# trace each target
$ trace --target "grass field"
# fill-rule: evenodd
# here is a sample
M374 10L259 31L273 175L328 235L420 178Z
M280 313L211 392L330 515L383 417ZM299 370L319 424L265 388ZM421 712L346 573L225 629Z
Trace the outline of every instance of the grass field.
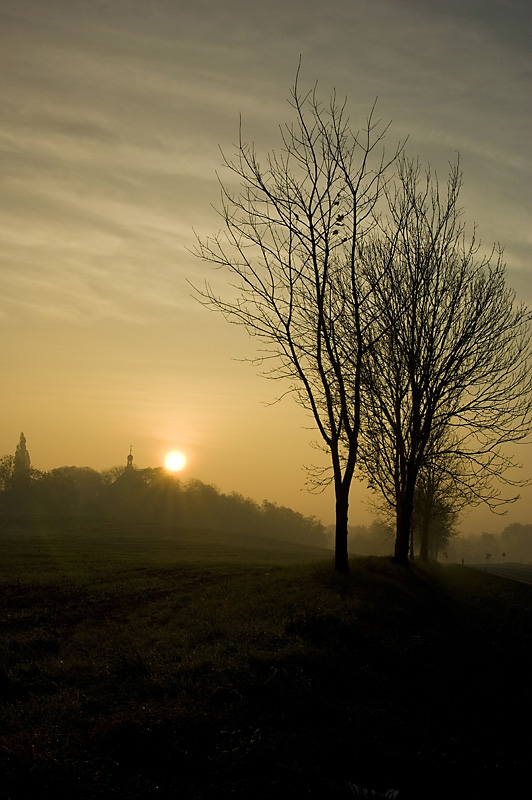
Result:
M379 797L389 789L397 790L399 799L444 798L529 797L531 748L532 588L462 568L404 569L378 558L354 558L350 577L334 575L330 552L238 535L172 530L109 521L3 519L0 537L0 797L5 798L178 798Z

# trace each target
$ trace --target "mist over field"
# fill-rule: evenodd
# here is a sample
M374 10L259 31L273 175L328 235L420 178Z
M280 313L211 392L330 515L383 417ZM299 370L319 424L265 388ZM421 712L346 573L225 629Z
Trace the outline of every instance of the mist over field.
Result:
M226 494L213 486L191 478L186 479L161 467L136 469L130 454L126 466L118 466L99 472L88 467L63 466L44 472L32 468L25 437L23 433L14 455L7 454L0 458L0 514L49 515L73 516L80 519L115 519L201 530L223 531L296 543L307 546L334 550L335 526L326 526L314 516L306 516L287 507L265 500L259 503L235 491ZM532 563L532 524L511 523L500 532L468 536L453 529L446 531L435 554L437 560L446 563ZM389 520L375 518L371 525L349 525L348 550L353 555L393 556L394 530ZM412 542L414 556L419 552L419 531L414 526ZM352 514L356 518L357 509L353 507Z
M443 563L452 563L479 564L487 562L494 563L513 563L532 564L532 524L511 523L498 533L487 533L467 535L461 532L449 537L438 555L438 562ZM349 526L349 551L354 554L363 555L391 556L393 552L393 530L384 523L377 521L368 526ZM333 525L325 529L331 543L334 531Z
M462 559L467 563L482 563L488 561L492 563L506 563L511 562L527 564L532 564L532 524L512 523L504 528L500 533L483 533L479 535L468 535L461 534L448 542L444 559L450 562L461 563Z

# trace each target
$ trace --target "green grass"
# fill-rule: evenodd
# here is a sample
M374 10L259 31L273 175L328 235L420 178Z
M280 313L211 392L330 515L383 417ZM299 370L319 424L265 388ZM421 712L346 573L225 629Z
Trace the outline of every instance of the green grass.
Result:
M334 575L329 552L250 537L93 521L5 519L0 541L0 793L2 797L143 798L362 797L356 787L400 790L400 798L516 797L528 781L530 750L532 588L459 567L403 569L377 558L353 559L351 576Z

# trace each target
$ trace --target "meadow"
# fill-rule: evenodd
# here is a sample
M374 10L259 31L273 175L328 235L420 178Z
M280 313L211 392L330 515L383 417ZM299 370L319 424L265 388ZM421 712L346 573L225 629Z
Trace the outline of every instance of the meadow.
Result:
M353 557L350 576L335 575L329 551L250 536L71 517L35 518L3 517L0 535L0 791L2 798L162 798L393 797L398 799L528 797L530 756L532 588L458 566L398 568L385 558Z

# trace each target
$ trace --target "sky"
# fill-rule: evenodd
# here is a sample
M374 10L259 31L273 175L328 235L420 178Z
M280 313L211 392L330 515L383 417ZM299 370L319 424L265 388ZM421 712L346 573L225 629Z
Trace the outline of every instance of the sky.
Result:
M520 300L532 306L532 103L531 10L529 0L319 0L193 0L0 0L0 174L0 322L1 374L0 455L13 452L23 430L34 468L45 470L64 465L90 466L98 470L125 463L131 444L136 467L162 465L167 450L180 449L189 459L182 478L197 478L222 490L282 504L330 523L335 518L332 491L316 496L307 492L305 466L322 463L310 419L290 398L275 402L281 390L246 362L257 351L245 331L197 303L190 285L222 278L189 252L197 234L203 238L218 231L219 175L223 178L221 151L231 155L241 116L244 135L263 153L279 147L279 126L293 118L287 100L301 56L301 83L327 99L334 89L347 103L353 128L362 125L376 97L379 118L391 124L386 140L390 151L408 135L407 153L431 164L442 177L459 153L464 177L462 201L468 223L475 223L483 243L504 245L509 283ZM499 531L509 522L532 522L532 488L501 519L479 508L463 519L464 532ZM372 517L361 483L352 492L350 522L366 525ZM518 448L523 477L532 478L532 445Z

